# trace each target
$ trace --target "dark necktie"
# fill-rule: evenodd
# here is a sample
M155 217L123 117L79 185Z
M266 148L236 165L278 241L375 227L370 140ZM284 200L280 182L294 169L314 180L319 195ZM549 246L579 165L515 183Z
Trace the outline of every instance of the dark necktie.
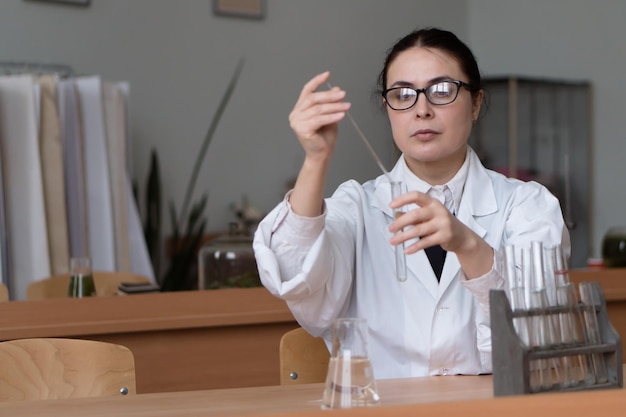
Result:
M425 249L426 254L429 260L439 283L442 273L443 267L447 252L439 245L435 245Z
M439 245L437 245L425 249L429 261L439 283L440 280L447 252ZM432 197L437 199L445 206L449 209L452 202L452 196L451 191L447 186L441 187L431 188L428 193Z

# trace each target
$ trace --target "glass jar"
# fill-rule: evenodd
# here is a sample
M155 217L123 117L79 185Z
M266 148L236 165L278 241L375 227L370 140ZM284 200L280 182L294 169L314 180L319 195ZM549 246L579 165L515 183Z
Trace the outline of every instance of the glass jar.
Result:
M86 257L70 258L70 279L68 291L68 296L72 298L79 298L95 296L96 295L96 291L91 264L90 258Z
M608 230L604 236L602 243L602 257L604 266L610 268L626 267L626 229L625 225L620 227L613 227Z
M238 223L230 223L229 228L229 233L206 244L200 249L198 263L199 270L198 279L198 289L240 288L261 286L259 275L252 245L252 238L239 232Z

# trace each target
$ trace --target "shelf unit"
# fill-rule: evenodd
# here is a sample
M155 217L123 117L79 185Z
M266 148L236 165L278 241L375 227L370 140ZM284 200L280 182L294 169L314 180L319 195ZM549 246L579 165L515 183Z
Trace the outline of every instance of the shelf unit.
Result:
M546 186L560 200L563 213L571 238L572 246L571 267L576 268L585 267L592 253L591 240L592 235L590 204L591 165L592 95L590 83L583 81L571 81L509 76L487 78L483 80L486 94L481 114L473 130L469 142L486 167L522 180L534 180Z

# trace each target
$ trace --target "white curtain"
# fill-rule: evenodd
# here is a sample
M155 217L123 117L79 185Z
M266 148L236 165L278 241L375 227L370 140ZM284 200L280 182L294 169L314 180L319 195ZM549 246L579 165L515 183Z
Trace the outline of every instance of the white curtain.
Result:
M127 271L146 276L155 281L142 229L138 208L130 187L129 159L130 139L128 99L129 87L127 83L102 81L99 76L77 77L41 76L33 74L0 75L0 280L10 288L11 299L24 300L28 283L56 274L67 272L70 256L91 256L94 271Z

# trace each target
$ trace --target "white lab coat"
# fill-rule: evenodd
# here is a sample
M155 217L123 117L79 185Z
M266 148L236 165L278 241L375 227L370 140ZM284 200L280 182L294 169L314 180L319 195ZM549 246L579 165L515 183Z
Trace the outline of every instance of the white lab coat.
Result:
M260 223L254 238L254 249L262 283L275 296L285 299L299 324L312 334L323 336L330 347L330 325L336 317L366 317L369 327L369 352L376 378L391 378L436 375L491 373L492 369L488 296L490 288L504 288L504 281L495 261L493 270L478 279L466 280L455 253L448 252L439 284L424 251L407 256L408 278L404 283L396 279L394 249L389 242L388 226L392 219L392 212L388 206L391 194L387 177L383 175L362 185L353 180L343 183L325 203L324 226L312 245L302 245L296 230L291 238L277 241L274 232L291 215L285 199ZM485 169L471 148L468 153L470 167L456 217L493 247L497 258L498 250L507 244L528 245L535 240L551 245L561 243L569 252L569 236L564 223L558 200L543 186L534 182L525 183ZM411 175L401 159L390 173L392 180L403 180L402 175ZM295 271L289 276L281 276L284 270Z

